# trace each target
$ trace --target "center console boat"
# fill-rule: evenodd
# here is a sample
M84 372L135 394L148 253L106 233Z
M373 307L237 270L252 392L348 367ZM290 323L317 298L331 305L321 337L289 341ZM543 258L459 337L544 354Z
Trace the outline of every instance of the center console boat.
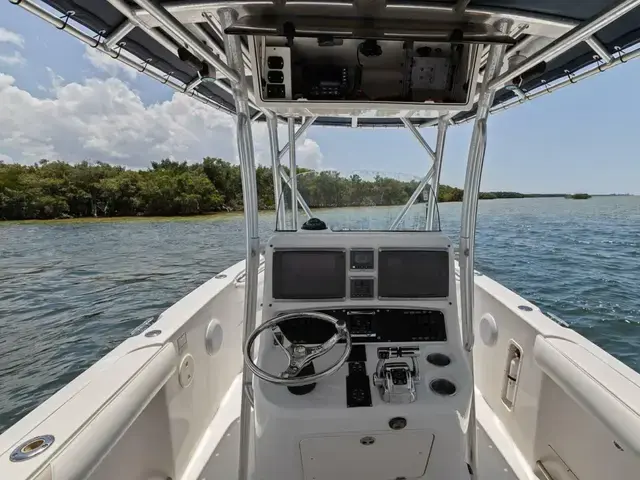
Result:
M9 0L16 5L107 56L235 119L246 228L246 260L226 269L166 310L0 436L0 478L10 480L597 480L636 480L640 471L640 375L574 331L555 322L533 304L474 269L476 217L490 114L511 108L640 57L640 0L543 1L539 0L175 0ZM330 206L336 190L312 204L296 162L296 142L312 124L328 127L405 127L425 149L428 169L384 231L333 231L310 208ZM460 236L454 241L439 231L437 205L447 128L473 120L461 210ZM265 122L270 144L277 223L274 235L260 239L252 123ZM414 208L425 214L417 231L401 231ZM419 129L437 126L436 146L432 149ZM288 143L281 148L279 130L281 124L287 128ZM357 205L376 203L371 195ZM279 163L288 154L288 169ZM412 205L422 197L429 204Z

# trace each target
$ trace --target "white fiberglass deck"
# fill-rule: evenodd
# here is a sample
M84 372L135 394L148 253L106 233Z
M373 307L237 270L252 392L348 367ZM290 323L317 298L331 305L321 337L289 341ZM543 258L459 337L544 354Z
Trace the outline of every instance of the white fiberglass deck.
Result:
M241 389L241 379L239 375L234 381L214 420L207 429L201 445L182 479L189 480L200 478L204 480L238 480L238 459L240 440L240 426L239 422ZM478 464L478 478L482 480L538 480L536 476L521 458L520 453L493 416L480 395L478 395ZM505 455L514 463L513 469L505 459ZM495 441L490 437L485 424L489 426L489 430ZM254 479L261 477L254 473Z

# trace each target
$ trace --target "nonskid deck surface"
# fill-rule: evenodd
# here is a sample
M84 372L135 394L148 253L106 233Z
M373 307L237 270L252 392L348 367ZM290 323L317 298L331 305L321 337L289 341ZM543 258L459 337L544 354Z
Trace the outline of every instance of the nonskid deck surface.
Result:
M232 386L226 401L215 417L235 415L232 419L223 420L223 424L229 424L220 439L199 478L203 480L238 480L238 472L240 429L240 420L238 416L240 400L240 382L236 381ZM499 448L490 438L487 432L482 425L482 412L479 412L478 441L478 480L528 480L536 477L525 475L519 478L508 464ZM256 480L260 478L258 474L251 477ZM432 480L457 480L448 478ZM205 446L204 451L209 450Z

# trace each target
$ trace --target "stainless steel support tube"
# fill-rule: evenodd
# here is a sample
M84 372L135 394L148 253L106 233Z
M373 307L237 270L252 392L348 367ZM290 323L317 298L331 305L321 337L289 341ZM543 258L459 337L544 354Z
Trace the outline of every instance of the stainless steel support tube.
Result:
M289 154L290 181L291 197L292 221L292 226L293 230L298 230L298 209L297 198L298 194L297 185L297 176L296 153L295 144L296 140L295 135L295 119L291 117L288 120Z
M204 80L205 79L199 76L187 84L185 88L185 92L190 92L199 86Z
M302 208L308 218L312 218L312 213L308 205L305 200L302 196L298 190L297 197L298 205ZM288 186L291 187L291 180L287 173L282 165L280 165L280 173L281 177Z
M214 54L219 55L221 61L227 61L226 56L222 48L220 48L216 42L215 42L204 28L198 24L192 24L188 26L189 30L196 35L201 36L199 38L211 40L207 42Z
M279 151L278 156L280 160L285 156L288 151L290 151L290 147L293 143L294 147L297 141L316 120L318 116L313 116L304 121L292 137L289 131L289 140L281 150ZM305 213L308 218L312 217L311 211L305 200L297 190L297 177L296 180L296 190L295 197L298 203ZM292 178L289 177L283 167L281 166L280 171L280 175L290 188L292 188ZM292 209L294 204L294 199L292 196Z
M135 15L132 8L123 0L107 0L110 4L126 17L131 23L140 28L153 39L173 54L177 56L177 46L154 28L149 27L139 19Z
M280 174L281 167L280 163L278 139L277 118L273 112L268 112L266 119L270 143L270 151L272 163L273 185L274 197L276 212L276 230L285 230L286 226L285 224L286 216L282 194L282 178Z
M107 48L112 49L128 34L136 27L131 21L127 19L118 26L109 36L105 38L104 44Z
M585 41L591 48L600 58L604 63L610 63L613 59L612 55L608 52L606 48L597 38L592 36L586 39Z
M142 30L153 39L177 57L178 56L177 47L174 43L155 29L149 27L138 18L136 14L130 6L122 0L107 0L109 3L127 17L131 23ZM231 94L231 88L220 79L215 79L214 83L227 92ZM192 32L185 30L195 42L199 42ZM208 35L202 28L198 27L197 31L204 35ZM250 99L249 105L255 109L259 109ZM226 66L222 58L217 58L219 62ZM200 42L195 45L204 48ZM210 63L210 58L202 57ZM186 41L187 46L192 44ZM146 14L151 14L145 10ZM212 63L215 68L217 65ZM211 56L214 53L209 52ZM230 79L233 84L233 79Z
M434 169L433 164L428 172L422 179L407 202L405 204L402 209L394 220L391 225L390 230L396 230L406 215L417 199L431 179L433 175Z
M423 190L432 178L434 173L434 166L433 164L420 182L409 199L403 207L392 223L390 229L395 230L400 224ZM436 160L436 154L423 137L415 126L406 117L401 117L401 120L428 153L432 160ZM427 220L426 228L429 229L429 223Z
M435 159L436 154L433 150L428 144L419 131L410 121L410 120L404 117L401 117L401 120L407 129L409 129L418 141L428 152L432 159Z
M588 39L592 35L619 18L640 5L640 0L623 0L613 7L599 14L555 40L512 70L508 71L491 81L489 85L490 89L497 89L508 83L511 79L520 75L542 62L551 60L577 44Z
M298 129L295 133L293 140L294 145L297 141L315 121L317 118L317 116L314 116L307 119ZM279 157L281 160L289 150L290 146L292 143L290 138L288 143L283 146L279 153Z
M216 33L216 35L222 38L224 34L222 31L218 22L212 15L206 12L202 14L212 30ZM249 52L247 47L243 43L242 46L244 63L247 68L251 69L251 61Z
M431 180L431 195L429 198L426 223L426 229L432 232L435 228L435 214L437 210L439 185L447 131L449 123L444 117L440 117L438 123L438 129L434 162L433 169L433 174Z
M237 139L240 162L246 230L246 269L244 313L243 344L255 328L256 322L258 278L260 255L260 245L258 225L258 210L255 162L247 91L245 83L244 65L239 37L225 35L223 39L227 57L234 74L239 79L233 86L238 121L237 130ZM251 393L252 376L247 366L243 364L243 383L240 420L240 450L238 470L238 480L249 480L249 448L251 436ZM224 27L231 25L237 19L238 13L232 9L226 8L219 11L221 21Z
M210 50L203 45L200 40L162 6L155 0L136 0L136 3L143 8L177 39L182 42L196 54L209 63L234 83L240 82L240 78L236 70L235 71L226 64ZM110 4L116 0L109 0ZM244 75L244 62L242 68ZM231 62L228 54L227 59Z
M496 90L496 84L494 80L499 73L503 63L506 45L492 45L490 51L484 75L485 80L481 86L476 119L470 143L463 198L459 250L461 314L462 338L465 349L468 353L471 377L474 381L473 342L474 278L474 248L478 201L481 177L483 167L486 144L486 123ZM467 447L466 451L467 461L473 476L477 476L477 467L476 463L477 453L476 443L477 433L476 428L475 391L472 389L467 428ZM499 31L503 33L508 31L508 22L503 20L498 22L496 26Z
M491 109L490 113L492 114L500 112L521 104L525 101L530 101L542 96L550 94L557 90L579 82L585 79L603 72L609 69L640 57L640 48L635 50L615 57L610 63L602 64L588 70L582 72L564 80L548 85L544 85L533 91L523 93L523 97L509 102L506 102ZM467 123L476 117L471 117L457 123Z
M536 463L536 466L539 471L542 475L544 479L545 480L554 480L554 479L550 474L546 467L544 465L539 459Z

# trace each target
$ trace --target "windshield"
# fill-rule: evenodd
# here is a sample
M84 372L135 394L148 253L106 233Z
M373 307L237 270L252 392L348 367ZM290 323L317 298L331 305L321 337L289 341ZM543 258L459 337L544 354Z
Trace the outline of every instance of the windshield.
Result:
M389 231L393 230L408 231L440 231L440 223L437 205L428 182L423 178L405 174L357 171L345 175L335 171L322 171L304 170L296 176L298 195L297 226L301 228L310 215L325 222L328 228L335 231ZM276 230L294 231L292 206L291 181L285 168L289 181L283 180L281 193L276 216ZM433 202L433 222L428 222L429 202ZM410 208L405 204L413 198L415 202Z

